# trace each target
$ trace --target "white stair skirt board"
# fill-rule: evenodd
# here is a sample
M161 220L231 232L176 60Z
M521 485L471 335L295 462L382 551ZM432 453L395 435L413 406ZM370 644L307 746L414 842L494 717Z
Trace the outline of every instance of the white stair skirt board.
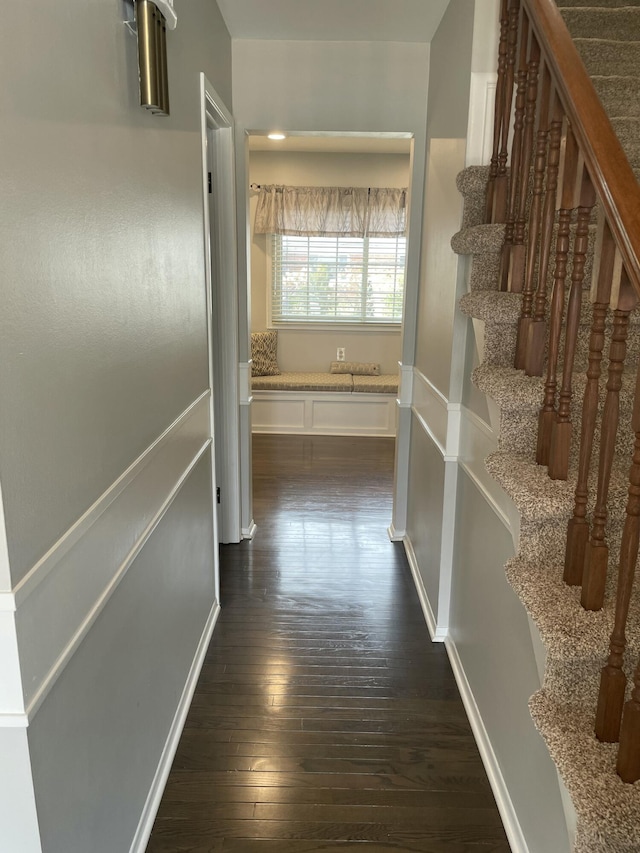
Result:
M130 848L130 853L143 853L146 849L179 742L214 628L220 613L220 603L215 602L207 619L169 732L135 835Z
M499 763L483 721L454 642L448 637L444 641L454 675L469 721L504 827L512 853L530 853L529 848L524 836Z
M395 436L397 403L395 395L370 393L271 391L254 391L252 406L252 432L258 433L378 436Z

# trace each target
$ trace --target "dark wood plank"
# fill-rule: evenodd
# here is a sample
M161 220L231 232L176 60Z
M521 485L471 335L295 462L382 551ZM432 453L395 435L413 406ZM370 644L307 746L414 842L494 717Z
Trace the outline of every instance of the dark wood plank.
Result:
M394 446L389 439L322 438L254 436L254 508L258 531L253 541L221 547L222 613L210 645L149 844L148 853L289 853L363 851L419 851L429 853L508 853L508 845L443 645L431 643L402 546L388 541Z

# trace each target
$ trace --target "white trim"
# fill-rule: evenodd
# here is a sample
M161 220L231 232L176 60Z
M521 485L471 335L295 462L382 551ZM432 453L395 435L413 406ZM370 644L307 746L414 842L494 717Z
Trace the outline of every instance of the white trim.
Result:
M493 72L471 72L469 114L467 136L467 144L465 165L487 165L490 161L492 152L494 107L497 81L497 74Z
M252 520L250 524L247 528L242 528L242 535L243 539L253 539L257 530L256 522Z
M458 471L457 459L449 460L445 459L445 466L443 496L443 508L441 530L439 580L437 609L438 617L438 627L442 637L448 634L450 612L456 528Z
M71 637L32 695L26 709L29 720L32 720L46 697L112 595L124 577L134 561L168 510L191 473L205 452L211 445L211 439L207 439L202 445L163 501L161 505L100 594L83 620Z
M0 728L27 728L29 725L29 716L25 713L0 713Z
M402 540L404 545L406 554L420 603L430 636L433 642L441 642L445 641L448 634L448 627L437 625L437 621L429 600L420 572L417 558L411 542L407 535Z
M15 612L16 608L16 600L15 596L13 592L0 592L0 613L7 612Z
M130 853L144 853L150 837L154 822L177 749L200 673L214 628L220 613L220 603L215 602L205 624L195 655L158 764L130 849Z
M215 425L214 482L220 487L222 498L219 510L220 539L225 542L236 542L240 540L241 509L239 395L238 287L235 176L235 149L233 119L220 97L202 72L200 78L201 143L205 270L208 306L208 338L210 383L216 416L212 421ZM214 191L212 197L208 191L208 170L213 176ZM210 203L216 210L211 224Z
M240 362L239 367L239 397L240 405L250 405L253 399L251 388L251 373L252 361L251 359L247 362Z
M186 409L123 473L51 547L36 563L19 582L13 590L17 607L21 606L58 563L87 532L113 502L138 475L154 456L174 435L191 416L200 403L210 394L208 389L195 400Z
M405 530L398 531L392 522L387 529L387 533L389 538L391 542L402 542L407 534Z
M454 675L485 770L489 780L511 849L512 853L529 853L529 849L498 761L466 675L454 641L449 636L444 641Z
M452 461L456 461L458 457L462 414L462 405L459 403L453 403L449 402L447 405L447 412L448 416L447 421L445 462Z
M414 369L413 365L404 365L402 362L398 362L400 370L400 380L399 395L397 403L399 407L410 408L413 402L414 386Z

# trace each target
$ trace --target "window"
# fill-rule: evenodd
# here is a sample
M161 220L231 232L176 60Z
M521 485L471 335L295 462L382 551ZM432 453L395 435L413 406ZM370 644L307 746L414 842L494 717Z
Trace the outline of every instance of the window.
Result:
M406 240L405 236L389 237L308 237L272 235L271 320L276 324L292 322L296 323L401 324L406 254Z

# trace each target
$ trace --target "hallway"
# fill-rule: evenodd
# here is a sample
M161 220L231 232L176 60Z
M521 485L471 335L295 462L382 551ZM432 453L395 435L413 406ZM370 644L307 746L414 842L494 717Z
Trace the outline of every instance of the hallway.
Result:
M222 613L216 627L148 847L148 853L270 853L418 851L432 853L508 853L509 847L442 643L431 644L402 545L389 543L386 528L390 521L394 442L388 439L285 436L254 436L254 511L258 529L254 540L221 548Z

